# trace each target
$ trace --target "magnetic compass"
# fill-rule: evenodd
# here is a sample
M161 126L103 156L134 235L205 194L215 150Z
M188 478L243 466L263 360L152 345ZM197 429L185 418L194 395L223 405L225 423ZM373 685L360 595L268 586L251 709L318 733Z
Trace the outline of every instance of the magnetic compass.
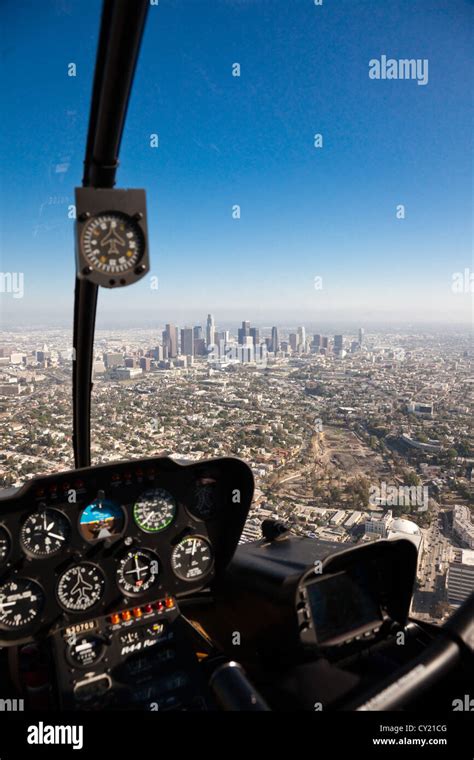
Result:
M95 216L86 221L82 231L81 246L84 254L91 268L111 276L119 277L133 269L138 265L142 257L144 249L144 241L142 232L135 219L121 213L110 211Z
M129 189L128 190L89 188L76 188L76 264L78 277L108 288L129 285L143 277L149 270L147 247L146 205L144 190Z

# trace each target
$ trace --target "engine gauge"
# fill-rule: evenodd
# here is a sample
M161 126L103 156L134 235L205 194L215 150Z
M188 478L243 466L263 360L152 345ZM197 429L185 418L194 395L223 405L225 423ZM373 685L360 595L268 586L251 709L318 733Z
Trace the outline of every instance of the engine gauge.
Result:
M176 500L168 491L162 488L151 489L143 493L135 504L133 510L134 519L139 528L146 533L156 533L165 529L171 524L175 517L177 510Z
M99 636L93 634L89 634L78 637L75 637L69 644L67 651L67 658L75 667L84 668L94 666L102 657L105 652L106 646L104 642Z
M23 578L20 578L10 581L0 587L0 627L10 629L19 629L33 623L41 614L45 600L43 592L39 584L29 579Z
M60 577L57 587L57 597L61 605L68 611L79 612L88 610L100 601L103 595L105 588L105 579L103 574L99 567L91 563L84 563L74 566L66 570Z
M158 558L152 551L135 549L127 552L120 562L117 571L117 585L124 594L135 596L144 593L152 588L158 580L159 570Z
M181 541L173 550L171 558L171 564L174 572L178 578L187 581L194 581L199 580L209 573L213 565L213 555L211 547L205 539L199 536L188 536Z
M0 567L5 563L9 555L11 547L11 543L9 534L6 529L0 526Z
M51 556L59 552L66 545L70 530L70 525L65 515L61 512L55 509L46 508L39 512L31 514L25 521L20 532L20 542L24 550L35 557L42 558Z
M92 216L84 225L80 241L83 254L91 269L110 276L119 276L132 270L139 264L144 252L144 237L141 229L136 220L126 214L115 211L109 211Z

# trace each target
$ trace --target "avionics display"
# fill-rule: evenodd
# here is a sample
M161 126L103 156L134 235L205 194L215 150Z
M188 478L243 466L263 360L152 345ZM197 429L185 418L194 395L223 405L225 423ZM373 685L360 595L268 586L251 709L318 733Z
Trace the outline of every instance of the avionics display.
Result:
M358 582L344 571L337 574L326 577L307 585L306 589L318 644L353 634L356 631L376 624L382 620L380 609L370 592L370 588Z

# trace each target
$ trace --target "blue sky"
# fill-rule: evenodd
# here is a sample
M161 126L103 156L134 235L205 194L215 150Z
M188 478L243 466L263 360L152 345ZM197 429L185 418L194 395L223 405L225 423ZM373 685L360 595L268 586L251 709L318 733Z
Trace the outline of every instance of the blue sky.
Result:
M160 279L158 291L151 289L149 279L124 291L100 292L99 323L126 318L131 324L202 321L208 310L219 320L320 320L469 322L472 294L451 291L452 275L469 267L472 272L472 2L465 0L324 0L322 7L309 0L162 0L150 9L122 146L117 186L147 189L152 274ZM6 324L71 321L74 275L73 228L66 211L81 177L101 5L97 0L3 0L0 15L2 33L1 214L2 272L24 272L24 298L0 293ZM411 80L370 80L369 60L381 57L429 59L429 82L424 87ZM396 219L396 205L405 204L406 219ZM323 149L314 148L313 134L323 134ZM241 205L241 219L232 219L232 205ZM149 147L152 133L159 134L159 149ZM77 65L77 77L67 77L67 65ZM232 63L241 65L241 77L232 77ZM322 277L322 290L314 290L316 276Z

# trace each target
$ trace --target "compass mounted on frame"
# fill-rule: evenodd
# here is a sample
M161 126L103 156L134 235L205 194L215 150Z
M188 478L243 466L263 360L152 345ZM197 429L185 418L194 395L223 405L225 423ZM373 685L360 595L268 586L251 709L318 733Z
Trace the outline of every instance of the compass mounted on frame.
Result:
M87 187L75 189L76 207L76 264L78 277L100 286L108 288L121 287L132 284L142 278L149 270L149 263L147 239L146 206L145 190L139 189L103 189Z

